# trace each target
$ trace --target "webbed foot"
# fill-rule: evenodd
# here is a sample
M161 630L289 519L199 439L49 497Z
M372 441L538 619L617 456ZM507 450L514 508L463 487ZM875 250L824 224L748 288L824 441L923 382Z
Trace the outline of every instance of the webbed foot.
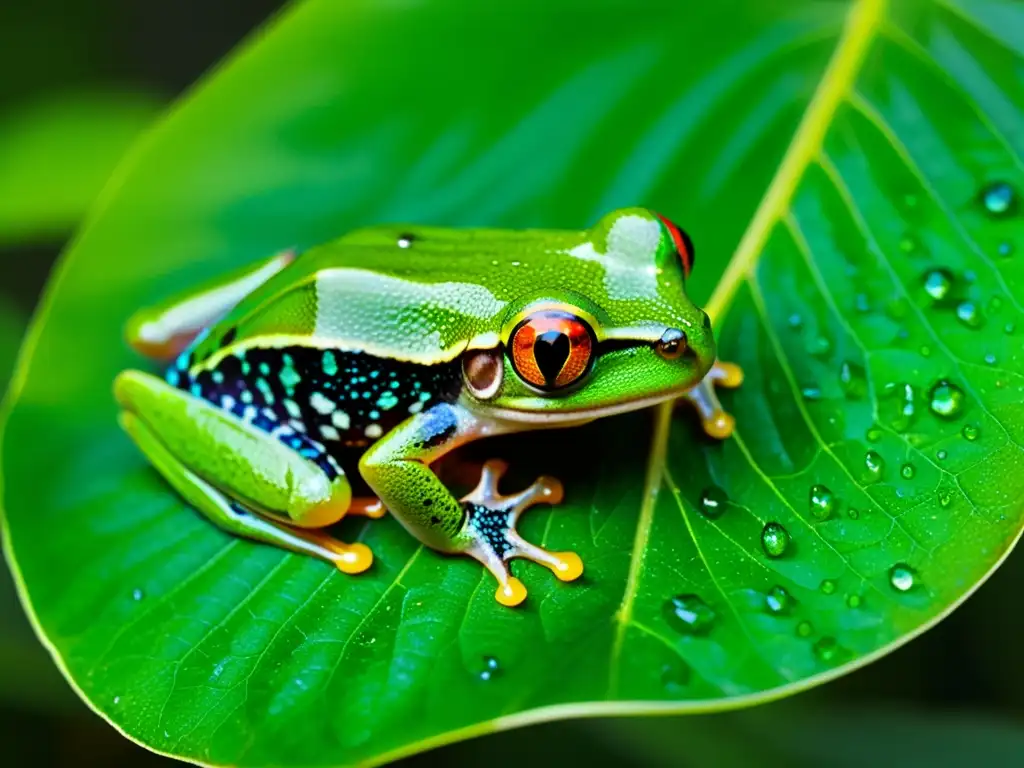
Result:
M739 387L743 380L743 371L737 364L717 361L700 383L683 395L682 399L689 401L695 406L706 434L716 439L725 439L732 435L735 425L735 418L723 409L718 399L715 389L716 385L731 388Z
M495 595L499 603L508 606L518 605L527 597L527 591L521 581L509 573L508 561L515 557L522 557L546 566L562 581L571 581L582 575L583 565L578 555L572 552L550 552L523 539L516 530L516 524L520 515L536 503L558 504L562 499L563 491L560 481L543 475L522 492L507 497L498 493L498 482L507 469L507 464L499 460L490 460L484 464L479 482L475 489L460 501L467 513L462 534L467 542L462 551L480 561L498 580L499 585Z

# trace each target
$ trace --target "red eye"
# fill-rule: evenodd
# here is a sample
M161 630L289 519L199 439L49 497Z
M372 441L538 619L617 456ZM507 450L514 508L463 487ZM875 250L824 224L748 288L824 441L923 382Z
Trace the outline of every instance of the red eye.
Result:
M691 272L694 265L695 258L695 254L692 242L687 234L682 229L660 214L656 214L665 226L673 240L676 250L680 257L682 264L685 278L689 278Z
M569 385L579 380L587 373L593 360L594 346L590 329L582 320L566 312L554 311L541 311L529 316L517 325L510 338L509 352L513 368L522 379L533 386L543 390L555 390Z

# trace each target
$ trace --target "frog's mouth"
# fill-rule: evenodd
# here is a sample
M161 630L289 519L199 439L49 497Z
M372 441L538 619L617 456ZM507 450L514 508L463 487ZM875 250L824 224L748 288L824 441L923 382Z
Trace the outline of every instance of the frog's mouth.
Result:
M538 427L551 426L574 426L583 424L597 419L652 407L682 397L691 387L686 387L679 390L592 408L568 409L552 409L549 402L546 408L539 404L546 402L537 397L537 406L531 407L525 403L520 407L513 408L503 407L485 407L487 416L497 421L513 423L534 425Z

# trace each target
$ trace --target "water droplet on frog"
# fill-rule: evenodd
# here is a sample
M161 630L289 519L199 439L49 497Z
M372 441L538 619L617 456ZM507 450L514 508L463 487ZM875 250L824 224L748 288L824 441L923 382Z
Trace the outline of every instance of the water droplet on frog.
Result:
M1016 191L1009 183L1002 181L998 181L988 184L981 192L981 201L987 213L994 218L1002 218L1012 215L1016 210L1018 201Z
M980 328L984 323L984 319L979 308L973 302L966 300L957 305L956 314L959 321L968 328L975 329Z
M716 615L713 609L705 603L703 599L694 594L681 594L670 599L666 604L669 624L678 631L687 634L704 634L709 630L715 621Z
M132 593L132 598L136 601L140 601L144 599L145 595L144 591L140 588L135 588Z
M812 516L819 520L825 520L830 517L835 505L835 500L832 491L826 486L822 484L816 484L810 488L810 512Z
M926 271L922 278L922 283L925 291L932 300L936 302L941 302L948 296L954 285L954 277L949 270L942 268L937 268Z
M702 493L700 501L700 510L704 516L711 519L715 519L722 515L725 510L728 499L726 492L721 488L717 486L708 486Z
M859 399L865 397L867 390L867 379L865 369L860 365L851 361L844 361L840 367L840 384L847 399Z
M813 651L816 657L823 663L832 663L838 658L840 649L838 644L834 638L830 637L822 637L813 645Z
M908 463L901 466L901 476L905 479L911 479L916 475L916 470L913 464Z
M997 247L997 251L998 255L1005 258L1013 255L1014 251L1014 245L1008 241L1001 241Z
M790 542L790 537L788 532L782 524L775 522L769 522L764 527L761 534L761 543L765 554L772 558L777 558L783 555L786 551Z
M836 590L837 586L834 580L826 579L821 582L820 587L820 591L824 594L829 595L833 594Z
M414 239L414 235L410 234L400 234L397 240L397 244L399 248L403 249L407 249L411 247L413 243Z
M895 565L890 569L889 578L891 586L898 591L903 592L909 591L915 585L915 572L910 566L901 563Z
M955 419L960 413L964 404L964 393L958 386L947 380L943 379L936 382L929 391L929 407L932 413L944 419Z
M501 671L500 662L496 657L492 656L482 656L483 668L479 673L479 680L488 681L499 675Z
M813 627L809 621L804 620L799 622L796 626L796 633L798 637L807 638L813 633Z
M765 597L765 603L769 612L775 614L782 614L787 612L791 606L792 602L791 596L786 589L781 586L774 586L768 592Z
M852 593L846 596L846 604L848 608L853 609L857 609L862 605L863 599L860 595L855 593Z
M965 424L961 430L961 434L964 439L971 442L976 441L980 435L980 431L977 426L970 424Z
M883 457L876 451L870 450L866 452L864 465L865 469L865 482L873 482L881 479L884 469L885 463Z

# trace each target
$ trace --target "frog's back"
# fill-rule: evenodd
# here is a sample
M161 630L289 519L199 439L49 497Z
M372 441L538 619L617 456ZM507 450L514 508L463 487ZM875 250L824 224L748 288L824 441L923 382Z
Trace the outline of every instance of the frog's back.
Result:
M298 343L346 351L356 350L383 357L426 364L451 361L465 349L470 340L492 330L509 301L529 291L566 282L569 268L574 274L600 271L597 263L583 261L568 253L585 238L585 233L568 231L458 230L427 227L380 226L358 230L302 253L293 263L247 297L215 327L194 350L192 364L225 355L227 348L276 347Z

